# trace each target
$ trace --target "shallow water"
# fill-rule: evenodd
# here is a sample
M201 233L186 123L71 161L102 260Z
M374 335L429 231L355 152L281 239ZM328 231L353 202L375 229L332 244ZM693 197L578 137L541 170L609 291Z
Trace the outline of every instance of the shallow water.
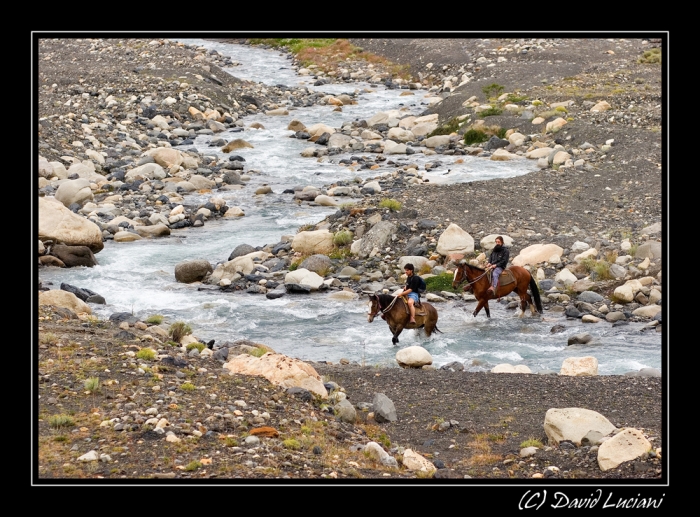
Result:
M333 94L365 89L357 105L344 106L342 112L334 112L329 105L291 110L288 116L257 115L245 118L245 131L216 136L245 139L255 147L236 151L246 159L246 170L252 169L250 185L241 190L219 193L229 205L242 207L246 217L207 222L204 227L176 230L169 238L147 239L131 243L106 242L95 268L44 268L39 271L43 283L57 289L62 282L94 291L106 297L107 306L92 305L94 312L104 318L115 312L132 312L142 318L161 313L169 321L187 321L200 341L247 339L269 345L278 352L305 360L336 362L342 358L368 365L394 366L397 347L392 346L390 328L380 319L367 323L368 300L365 296L352 301L336 301L330 292L287 296L271 301L263 295L217 292L175 282L174 267L184 260L205 259L214 264L225 261L236 246L243 244L258 246L278 243L283 235L293 235L301 225L322 221L335 208L297 206L283 190L299 185L327 186L338 180L375 177L378 171L356 170L338 163L344 154L320 160L300 157L302 149L316 144L288 137L293 133L285 128L293 118L300 120L307 126L322 122L338 128L346 120L370 117L381 111L402 108L409 114L419 115L427 107L426 92L418 92L412 97L400 96L401 91L368 84L312 85L313 79L296 75L287 57L275 51L197 40L180 40L216 49L242 64L229 70L237 77L272 84L303 86ZM475 371L487 370L500 363L524 364L534 371L559 370L565 357L592 355L599 360L599 374L619 374L645 367L661 368L661 334L638 323L616 328L607 323L585 324L546 311L544 317L517 319L515 310L506 309L504 305L491 302L491 320L483 312L476 318L470 316L476 302L458 304L437 302L440 332L426 338L413 329L401 333L400 346L421 345L429 351L437 367L457 360ZM534 171L532 161L498 162L462 155L463 164L454 163L455 157L416 154L402 158L419 164L439 159L444 165L424 176L434 183L452 183L514 176ZM568 336L585 332L592 335L596 344L567 346ZM217 147L208 147L211 136L199 136L194 147L209 155L221 154ZM255 184L271 184L273 195L253 196ZM553 334L549 330L557 323L567 326L564 332ZM263 124L264 130L246 129L255 120ZM208 199L194 197L192 203Z

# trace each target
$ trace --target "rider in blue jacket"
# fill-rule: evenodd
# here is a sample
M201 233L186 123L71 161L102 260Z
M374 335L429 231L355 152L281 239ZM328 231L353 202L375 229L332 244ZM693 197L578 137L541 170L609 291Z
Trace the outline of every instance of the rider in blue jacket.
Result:
M409 323L415 324L415 303L419 302L419 289L421 284L418 276L414 272L414 264L408 263L403 267L407 277L405 288L396 296L401 296L406 295L407 297L410 315L410 319Z

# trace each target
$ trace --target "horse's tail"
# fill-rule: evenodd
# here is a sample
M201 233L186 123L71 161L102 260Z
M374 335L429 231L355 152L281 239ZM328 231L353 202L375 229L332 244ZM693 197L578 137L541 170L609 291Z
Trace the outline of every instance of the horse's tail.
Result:
M534 298L535 304L537 311L541 314L543 313L543 309L539 291L539 287L536 281L532 275L529 283L533 298Z

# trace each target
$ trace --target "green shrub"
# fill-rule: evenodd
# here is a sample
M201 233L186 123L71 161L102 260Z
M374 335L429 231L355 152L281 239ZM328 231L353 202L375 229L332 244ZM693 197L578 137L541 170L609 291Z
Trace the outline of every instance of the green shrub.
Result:
M346 247L334 248L327 256L332 259L339 259L341 260L351 255L352 253L350 247L344 246Z
M520 448L533 447L542 448L543 446L542 442L537 439L531 438L529 439L524 441L520 444Z
M440 135L449 135L458 131L461 124L459 119L457 117L453 117L453 118L443 125L437 128L427 135L429 137Z
M200 352L207 346L203 343L197 342L192 342L194 343L190 343L186 346L186 350L190 351L191 350L195 348Z
M511 93L507 95L506 100L507 102L515 104L523 101L527 100L527 96L522 95L518 95Z
M335 233L333 239L333 244L337 246L344 246L351 243L353 236L352 232L346 230L342 230Z
M156 351L150 348L143 348L136 353L136 357L139 359L146 360L151 360L155 359L156 355Z
M660 48L652 48L652 49L645 51L642 56L638 59L638 63L643 64L661 64L662 57Z
M147 318L145 322L150 324L157 325L161 324L163 321L163 316L161 315L152 315Z
M293 438L288 438L290 439L285 439L282 444L284 448L292 450L297 450L301 448L301 445L299 441Z
M392 199L384 198L386 199L382 199L379 205L382 208L387 208L392 211L398 211L401 209L402 205L398 200Z
M482 91L485 95L487 99L493 97L497 97L501 94L505 87L496 83L492 83L492 84L482 87Z
M75 425L75 421L71 416L64 414L60 414L58 415L54 415L49 417L48 421L49 425L53 428L70 427Z
M95 377L90 377L84 381L84 386L86 390L90 392L94 392L98 391L100 382L99 383L99 378Z
M599 261L594 265L594 270L599 280L608 280L614 278L610 270L610 263L603 261Z
M442 274L433 276L425 279L426 286L428 292L438 292L442 291L455 292L459 292L452 288L453 275L449 273L444 273Z
M182 384L181 383L180 388L184 391L194 391L196 388L193 384L189 382L186 382Z
M186 471L194 471L202 467L202 463L199 461L195 460L191 462L183 469Z
M484 110L477 113L477 116L482 119L489 116L495 116L500 115L504 112L503 111L502 109L494 106L492 106L489 108Z
M263 355L268 351L263 348L257 347L247 351L248 354L258 358L263 356Z
M172 324L169 329L169 334L173 340L179 343L183 337L192 333L192 330L190 326L184 322L179 321Z
M489 137L487 135L484 131L477 129L470 129L464 133L464 145L470 145L482 143L487 141Z
M566 107L562 106L557 106L555 109L556 112L561 113L567 113L567 111Z

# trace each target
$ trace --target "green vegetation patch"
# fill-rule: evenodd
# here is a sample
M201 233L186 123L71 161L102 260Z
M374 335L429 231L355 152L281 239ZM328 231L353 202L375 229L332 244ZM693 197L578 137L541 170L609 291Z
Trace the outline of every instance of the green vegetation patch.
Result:
M380 201L379 206L382 208L387 208L391 211L397 211L401 210L402 205L398 200L394 199L385 198Z
M438 292L442 291L455 292L459 292L452 288L453 275L449 273L444 273L442 274L433 276L425 279L426 286L428 292Z

